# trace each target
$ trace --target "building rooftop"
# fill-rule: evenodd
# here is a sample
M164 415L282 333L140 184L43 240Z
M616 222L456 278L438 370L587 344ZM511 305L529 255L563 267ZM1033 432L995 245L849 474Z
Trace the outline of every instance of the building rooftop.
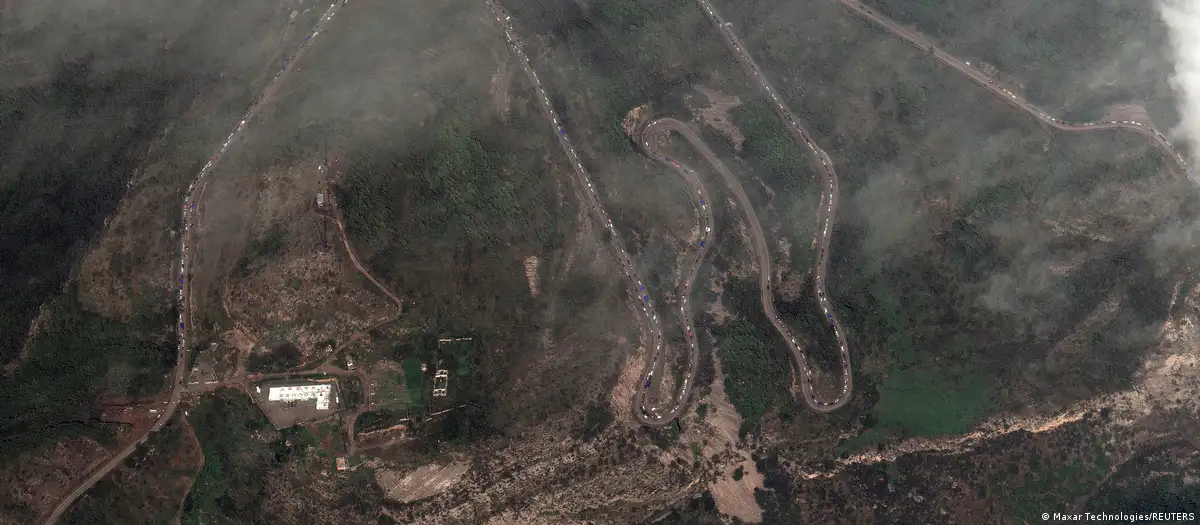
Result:
M329 410L329 399L331 391L331 385L327 384L316 384L314 385L304 385L278 386L270 387L268 394L268 401L282 402L315 399L317 410Z

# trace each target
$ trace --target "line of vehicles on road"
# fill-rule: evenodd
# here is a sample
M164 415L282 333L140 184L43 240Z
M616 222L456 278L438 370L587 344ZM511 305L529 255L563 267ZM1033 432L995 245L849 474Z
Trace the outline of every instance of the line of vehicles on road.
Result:
M768 315L776 329L789 343L789 348L800 373L803 400L810 408L819 412L829 412L846 405L852 392L852 372L850 355L844 332L829 301L825 283L828 264L828 252L832 231L831 223L835 215L838 195L836 174L829 156L817 146L811 137L788 108L733 31L732 24L724 20L708 0L696 0L725 38L732 49L735 57L746 71L748 77L762 89L788 130L803 144L820 164L818 170L826 180L818 247L818 259L814 264L812 280L815 294L822 309L830 321L837 344L841 369L840 388L836 397L831 400L820 400L816 397L812 377L805 353L775 312L768 293L764 293L764 308L769 309ZM764 290L769 291L770 284L768 280L763 283Z
M520 65L532 81L541 106L552 126L560 145L566 154L573 170L585 187L585 195L588 203L610 235L611 240L623 273L630 284L632 295L641 299L641 322L645 324L650 335L650 351L653 357L649 364L657 363L663 349L663 339L661 326L654 308L654 304L646 290L644 283L636 274L631 259L611 218L604 209L595 186L580 159L574 144L564 128L536 72L511 24L511 17L496 0L485 0L485 4L492 10L496 20L502 26L508 47L519 60ZM635 416L644 424L652 426L666 425L683 410L686 400L686 389L679 397L683 399L665 413L657 405L648 402L642 403L635 410ZM653 379L653 367L648 367L650 371L643 375L649 380ZM644 396L638 395L639 399L645 401ZM640 394L646 389L639 389Z
M43 523L52 524L65 512L68 506L132 453L138 444L145 443L150 433L160 430L173 414L181 398L188 359L187 352L188 283L191 244L189 245L190 236L196 226L198 188L202 188L205 177L211 173L215 165L230 147L237 134L244 130L248 122L262 106L286 73L286 68L278 72L240 120L237 126L227 137L220 148L208 160L188 186L181 212L181 226L177 273L177 297L179 314L176 327L178 335L178 357L170 400L166 407L157 414L157 421L140 437L115 454L112 458L81 483L48 514ZM325 23L331 20L341 6L347 4L346 0L339 0L331 5L315 25L313 32L287 61L293 63L301 57Z

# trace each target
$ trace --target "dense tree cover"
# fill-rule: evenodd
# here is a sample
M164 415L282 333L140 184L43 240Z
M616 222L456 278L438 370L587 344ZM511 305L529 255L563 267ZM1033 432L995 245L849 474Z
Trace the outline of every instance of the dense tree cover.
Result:
M287 238L284 226L279 223L272 223L262 235L252 240L246 249L243 256L237 263L231 273L236 278L245 277L262 268L282 255L286 249Z
M545 169L538 158L524 154L523 146L484 129L496 123L481 122L471 109L476 104L471 99L451 97L437 115L425 143L403 157L357 162L338 193L349 233L377 254L395 255L411 251L424 253L432 247L419 245L416 240L426 240L453 253L453 244L466 243L482 251L498 249L510 243L549 245L555 240L555 226L552 215L543 198ZM373 267L393 281L396 271L381 257L372 259Z
M176 334L173 328L175 313L169 310L156 312L147 308L136 308L134 320L126 324L102 318L83 309L72 290L50 302L48 322L31 343L28 355L14 374L0 383L0 444L4 449L3 458L12 458L18 453L63 433L75 433L90 425L86 423L93 415L91 405L99 394L106 393L136 397L157 393L166 387L167 375L177 359ZM117 375L109 374L114 369L124 371Z
M1143 241L1153 230L1197 212L1195 193L1162 176L1170 171L1159 152L1144 149L1144 139L1127 134L1046 133L1030 116L1018 113L924 54L906 47L887 49L893 39L832 3L799 7L781 1L723 9L778 89L833 160L839 176L839 210L835 219L828 290L846 330L858 374L852 401L869 413L866 434L845 444L847 449L869 446L885 438L962 432L998 410L1045 409L1126 387L1164 317L1180 263L1155 262L1156 247ZM1132 191L1140 198L1172 211L1159 214L1122 210L1106 196L1126 193L1148 177L1181 191ZM779 223L793 251L793 269L807 270L812 258L795 258L798 246L808 246L812 231L789 226L800 212L810 217L811 207L801 206ZM1084 323L1108 299L1123 304L1113 316ZM780 191L775 203L813 201L814 195ZM1078 355L1068 360L1055 355L1055 345L1078 342ZM1077 10L1076 6L1029 5L1031 11ZM1088 225L1069 234L1048 224L1076 223ZM862 375L875 363L886 363L887 374ZM1096 234L1116 237L1114 242L1096 242ZM803 10L811 17L779 16ZM959 24L963 31L974 31L972 24Z
M358 377L343 377L338 380L338 386L341 396L341 403L344 408L349 411L357 410L359 406L364 400L364 392L362 383Z
M154 132L164 122L168 80L142 72L92 70L93 58L87 57L60 64L48 84L0 91L0 211L0 288L6 292L0 296L0 364L16 358L36 309L60 289L84 243L97 233L120 199L125 184Z
M756 464L756 470L764 475L764 488L755 490L755 500L763 511L763 524L777 524L781 525L800 522L799 515L801 509L793 494L794 483L789 473L784 469L778 456L773 454L755 458Z
M809 165L810 161L804 157L804 152L797 148L795 140L784 127L783 123L764 100L753 99L735 108L733 112L733 121L745 138L742 155L759 173L765 175L770 185L786 192L802 192L812 185L814 175Z
M246 366L248 371L254 373L275 373L287 371L297 367L302 363L303 355L300 349L293 343L286 341L276 341L269 344L265 353L256 351L250 354Z
M189 420L194 427L205 456L205 462L183 506L182 523L190 525L203 523L211 525L230 524L267 524L273 522L265 506L268 477L287 463L303 457L318 441L307 429L296 427L280 432L274 431L262 413L240 392L225 390L205 399L201 404L190 409Z
M615 421L615 417L611 410L608 408L608 404L602 399L587 404L586 408L584 409L583 420L575 434L576 438L588 441L592 440L604 431L609 425Z
M773 328L763 314L756 281L732 280L725 285L725 295L729 301L729 309L746 317L713 328L725 378L726 394L743 419L740 431L742 435L757 428L765 414L777 409L782 417L791 417L793 402L789 393L792 367L787 353Z
M552 35L551 50L557 55L549 61L535 61L535 67L546 70L547 76L558 81L579 81L551 68L559 59L581 69L591 105L581 107L577 104L567 104L565 98L553 99L555 105L564 117L564 125L571 133L582 128L600 138L606 154L633 155L632 145L620 127L623 117L635 106L649 102L660 112L685 120L691 116L682 99L692 84L704 78L699 72L713 69L711 57L723 49L719 40L699 38L709 33L710 27L690 0L652 0L648 1L614 0L588 5L550 0L537 0L508 6L517 21L532 34Z
M1193 480L1189 482L1181 476L1149 476L1123 481L1117 486L1090 499L1087 508L1093 512L1153 513L1188 512L1195 514L1200 513L1200 485Z

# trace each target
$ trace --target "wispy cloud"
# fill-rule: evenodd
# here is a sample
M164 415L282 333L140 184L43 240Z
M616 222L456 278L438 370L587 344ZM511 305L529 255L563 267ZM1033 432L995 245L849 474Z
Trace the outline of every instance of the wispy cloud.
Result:
M1175 61L1175 73L1172 79L1172 86L1178 99L1181 121L1174 134L1184 137L1192 157L1200 156L1200 0L1159 0L1158 4L1162 17L1170 32L1170 39Z

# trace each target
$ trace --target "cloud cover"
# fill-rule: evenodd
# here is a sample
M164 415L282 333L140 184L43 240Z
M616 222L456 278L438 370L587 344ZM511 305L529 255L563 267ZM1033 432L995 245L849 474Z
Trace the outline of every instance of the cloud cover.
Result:
M1171 45L1175 61L1175 73L1171 82L1179 103L1181 121L1174 134L1183 138L1193 159L1200 155L1200 0L1159 0L1158 4L1161 15L1169 30Z

